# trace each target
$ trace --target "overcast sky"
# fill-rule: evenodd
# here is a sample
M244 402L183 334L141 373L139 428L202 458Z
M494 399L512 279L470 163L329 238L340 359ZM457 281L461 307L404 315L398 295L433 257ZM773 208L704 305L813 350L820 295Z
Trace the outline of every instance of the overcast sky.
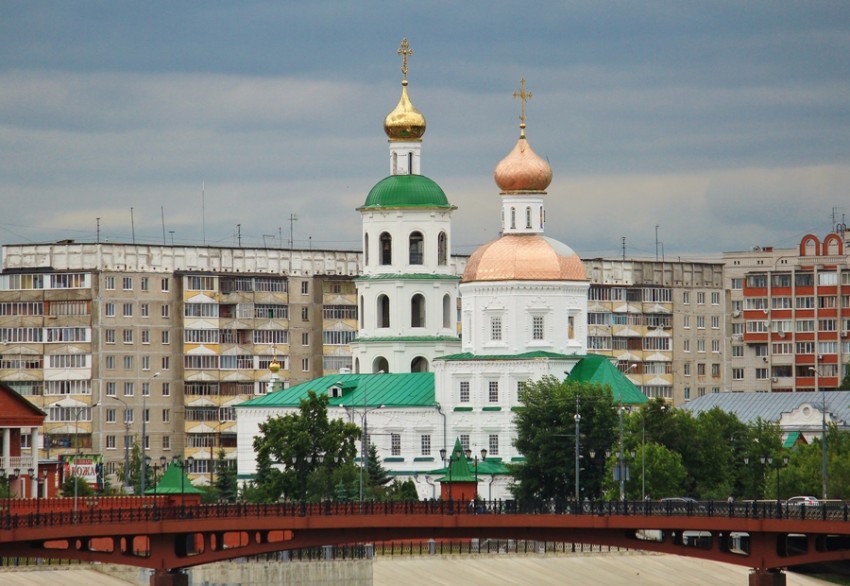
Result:
M293 213L295 247L360 249L360 216L355 210L374 184L390 172L383 120L399 100L401 75L400 42L406 36L414 53L409 62L410 97L429 122L422 151L422 172L439 183L457 208L453 224L454 253L467 253L499 234L499 195L491 173L517 140L519 104L512 96L523 76L533 96L527 107L529 142L553 167L554 179L547 196L547 234L567 243L583 257L620 256L623 236L628 257L655 258L656 231L666 258L687 258L762 245L796 246L805 232L824 236L850 209L850 3L844 1L534 1L398 1L54 2L0 0L0 243L22 243L71 239L94 242L99 217L102 241L158 243L235 245L238 223L243 246L287 246Z

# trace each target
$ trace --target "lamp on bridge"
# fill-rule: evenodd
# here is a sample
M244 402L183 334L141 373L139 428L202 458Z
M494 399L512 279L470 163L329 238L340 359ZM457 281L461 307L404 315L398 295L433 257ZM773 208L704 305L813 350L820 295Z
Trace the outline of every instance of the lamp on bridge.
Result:
M187 469L191 469L194 464L194 458L190 456L183 461L179 455L175 455L172 459L172 464L180 468L181 472L181 508L185 508L185 484Z
M167 459L164 455L159 458L159 464L153 463L152 465L152 460L150 456L145 456L145 461L146 467L149 467L153 469L153 485L154 495L156 495L157 486L158 482L157 474L158 470L162 469L163 473L167 465Z

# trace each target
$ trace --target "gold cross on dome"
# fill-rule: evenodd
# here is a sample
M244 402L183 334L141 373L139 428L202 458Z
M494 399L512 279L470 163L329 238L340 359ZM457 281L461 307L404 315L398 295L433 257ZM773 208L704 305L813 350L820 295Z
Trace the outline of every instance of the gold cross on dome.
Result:
M520 89L513 93L513 97L517 98L521 100L521 114L519 118L521 122L520 126L521 130L525 128L526 114L526 102L533 97L533 94L525 90L525 80L523 76L520 82Z
M397 54L402 57L402 67L403 79L406 81L408 70L407 61L408 57L413 54L413 50L409 48L408 40L404 38L401 43L401 47L397 50Z

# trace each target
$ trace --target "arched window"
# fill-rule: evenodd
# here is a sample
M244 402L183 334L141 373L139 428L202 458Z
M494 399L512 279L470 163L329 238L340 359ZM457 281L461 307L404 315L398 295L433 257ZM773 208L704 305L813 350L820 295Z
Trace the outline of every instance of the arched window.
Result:
M413 174L413 153L409 151L408 156L408 174Z
M443 328L451 328L451 297L448 293L443 296Z
M419 356L412 359L410 367L410 371L414 373L419 372L428 372L428 368L429 366L428 361L425 357Z
M526 228L531 230L532 226L532 210L530 206L526 208Z
M441 232L438 236L438 265L446 265L448 253L447 252L447 236L445 232Z
M388 362L387 359L381 356L377 356L373 361L372 366L372 373L385 373L389 372Z
M386 232L383 232L380 237L380 265L392 265L392 238L390 234Z
M360 321L359 319L361 329L365 327L365 310L364 312L365 306L364 298L361 294L360 299Z
M390 298L386 295L383 294L378 296L377 301L377 328L386 328L390 327Z
M409 239L409 264L414 265L423 265L423 237L421 232L415 231L410 234Z
M360 367L359 358L355 358L354 361L354 372L355 374L359 374L360 372Z
M411 327L425 327L426 310L425 305L425 297L421 294L415 294L411 300Z
M367 232L364 236L364 263L367 267L369 264L369 236Z
M515 230L516 226L516 212L515 208L512 207L510 211L510 221L511 219L510 228Z
M398 156L396 152L392 152L392 168L393 174L397 174L398 170Z

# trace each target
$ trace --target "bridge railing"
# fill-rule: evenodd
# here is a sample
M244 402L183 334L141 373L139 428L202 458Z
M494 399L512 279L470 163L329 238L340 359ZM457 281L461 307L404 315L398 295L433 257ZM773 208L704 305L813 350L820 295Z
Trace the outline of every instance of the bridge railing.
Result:
M154 522L170 520L263 517L343 516L366 515L502 515L506 514L628 516L658 517L662 516L717 517L764 519L825 520L848 522L850 518L850 508L846 502L821 503L817 505L790 505L776 501L705 502L607 501L547 501L530 504L507 500L465 502L437 500L386 502L369 501L357 502L326 501L321 503L289 502L266 504L233 503L229 504L170 506L156 500L132 508L104 505L77 510L52 510L40 512L20 513L0 499L0 527L8 529L79 524L105 524L135 522Z

